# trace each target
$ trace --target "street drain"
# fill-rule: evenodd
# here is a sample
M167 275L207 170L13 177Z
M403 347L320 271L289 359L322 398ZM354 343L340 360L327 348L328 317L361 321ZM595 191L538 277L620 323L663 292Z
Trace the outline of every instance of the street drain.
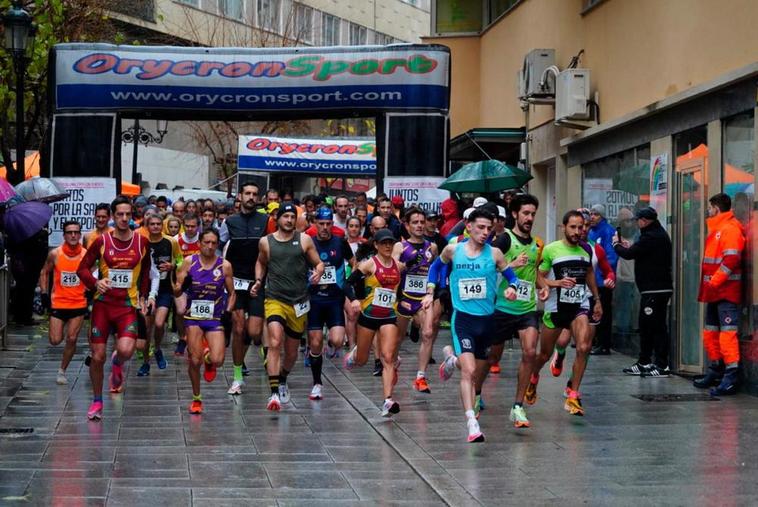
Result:
M696 402L720 401L720 399L704 393L689 393L685 394L651 394L633 395L631 396L646 402L687 402L691 401Z

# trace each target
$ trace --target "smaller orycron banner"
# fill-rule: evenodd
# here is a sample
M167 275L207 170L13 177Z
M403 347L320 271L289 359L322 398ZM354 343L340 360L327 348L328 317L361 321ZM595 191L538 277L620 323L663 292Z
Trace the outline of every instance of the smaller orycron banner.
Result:
M376 142L369 138L360 139L330 138L308 139L249 135L239 137L238 166L239 171L258 171L330 174L334 175L374 177L376 173Z
M122 111L206 111L269 112L282 113L295 111L311 116L318 112L351 111L447 111L449 107L449 49L439 45L412 45L306 48L223 48L124 46L79 43L56 45L53 50L51 85L53 112L77 110Z

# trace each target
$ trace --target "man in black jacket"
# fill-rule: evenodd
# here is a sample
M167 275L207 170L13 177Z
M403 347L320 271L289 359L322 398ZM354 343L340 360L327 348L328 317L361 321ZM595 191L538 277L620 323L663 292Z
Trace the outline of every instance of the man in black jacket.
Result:
M672 245L669 235L660 223L655 208L647 207L636 211L636 217L640 232L640 238L633 244L626 240L619 240L618 233L613 236L612 245L619 257L635 261L634 271L636 284L640 293L639 327L640 333L640 351L639 360L630 367L623 370L626 374L659 377L666 377L670 375L668 354L670 345L670 339L667 323L667 308L672 292ZM655 363L651 360L655 350Z

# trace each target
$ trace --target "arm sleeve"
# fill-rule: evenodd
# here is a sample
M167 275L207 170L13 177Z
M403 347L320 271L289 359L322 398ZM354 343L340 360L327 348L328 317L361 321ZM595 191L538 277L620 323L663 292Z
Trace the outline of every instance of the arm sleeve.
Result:
M508 282L509 286L514 286L518 285L519 281L518 277L513 269L508 265L501 273Z
M97 280L95 278L92 274L92 268L99 258L100 249L103 243L102 235L100 236L92 242L85 255L82 259L77 270L77 274L79 278L88 290L94 289Z
M448 264L442 261L441 256L438 256L431 265L429 269L427 281L432 284L436 286L441 286L441 280Z
M604 280L609 279L609 278L615 281L616 278L615 273L608 262L606 253L604 248L597 243L595 246L595 253L598 259L598 265L601 271Z
M342 256L345 261L350 261L353 257L352 247L351 249L350 245L346 239L341 240Z
M722 260L720 265L711 278L710 283L713 287L718 287L728 280L733 271L739 266L742 260L742 252L744 248L744 238L741 232L735 227L723 231L720 242Z
M346 288L345 292L347 297L352 301L365 298L365 276L363 272L356 268L351 274L346 283Z

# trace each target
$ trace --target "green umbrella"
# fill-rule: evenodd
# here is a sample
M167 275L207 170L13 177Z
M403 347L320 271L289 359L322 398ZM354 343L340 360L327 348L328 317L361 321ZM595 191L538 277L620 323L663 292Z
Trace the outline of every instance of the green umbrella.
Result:
M444 181L439 188L457 192L488 193L519 188L534 177L525 171L496 160L485 160L466 164Z

